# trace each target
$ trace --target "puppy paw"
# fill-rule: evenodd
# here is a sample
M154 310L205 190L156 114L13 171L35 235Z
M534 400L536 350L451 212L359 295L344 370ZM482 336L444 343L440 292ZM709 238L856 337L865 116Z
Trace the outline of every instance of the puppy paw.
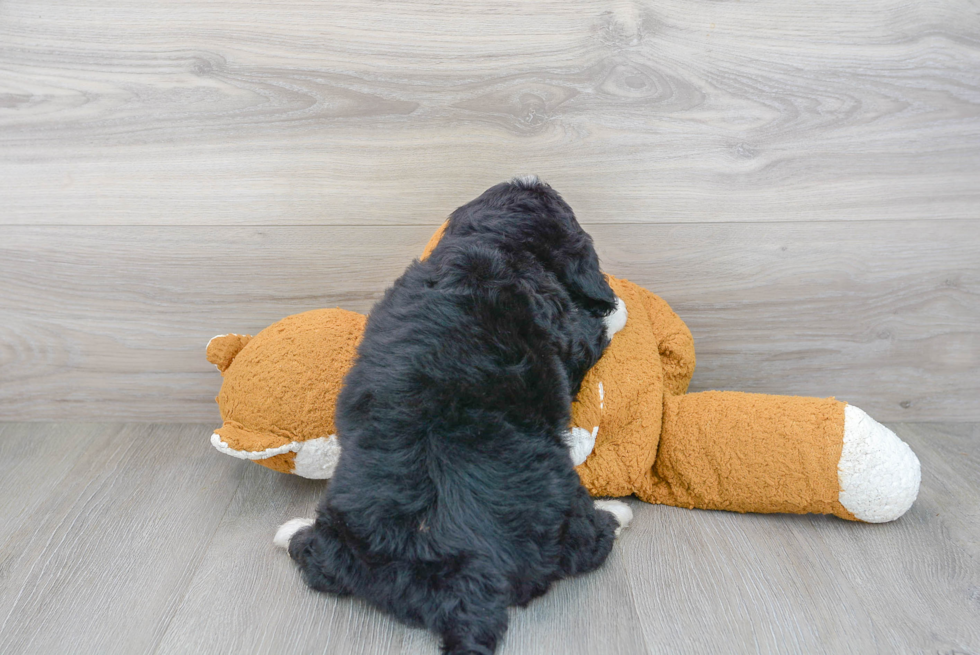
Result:
M618 537L623 529L627 528L633 517L633 513L628 504L618 500L595 500L594 505L597 510L604 511L612 514L620 526L615 531L615 536Z
M295 534L303 528L314 524L314 519L302 518L296 518L288 521L280 526L275 534L274 541L275 546L288 549L290 541Z
M573 427L563 435L563 440L568 449L574 466L578 466L583 463L594 450L596 437L599 428L596 428L591 432L583 428L577 427Z
M621 298L616 297L616 309L610 314L603 319L605 326L607 338L612 339L613 335L624 327L627 321L628 315L625 303Z

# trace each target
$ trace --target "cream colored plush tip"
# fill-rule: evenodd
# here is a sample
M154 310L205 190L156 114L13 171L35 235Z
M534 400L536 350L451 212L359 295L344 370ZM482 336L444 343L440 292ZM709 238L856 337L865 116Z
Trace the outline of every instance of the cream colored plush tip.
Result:
M610 315L606 316L603 320L605 324L607 337L612 340L613 335L623 329L627 321L628 315L625 303L621 298L616 297L616 309Z
M594 449L596 436L598 432L598 426L591 432L579 427L574 427L564 434L563 440L568 448L574 466L578 466L585 462Z
M337 435L331 435L327 437L321 437L301 442L294 461L294 474L310 479L326 479L331 478L339 460L341 449Z
M910 447L889 429L877 422L859 408L846 405L842 454L838 466L839 502L859 520L874 523L888 522L899 518L910 508L917 496L921 478L920 463Z

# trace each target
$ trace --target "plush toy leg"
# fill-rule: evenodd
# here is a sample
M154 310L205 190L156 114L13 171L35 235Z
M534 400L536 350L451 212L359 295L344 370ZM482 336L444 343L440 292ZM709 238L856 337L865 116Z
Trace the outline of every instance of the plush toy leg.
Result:
M867 415L836 400L727 392L706 392L665 398L663 431L651 477L636 494L647 501L678 506L746 512L831 513L848 520L881 521L897 519L912 503L918 488L918 462L905 444Z
M695 367L695 354L693 338L688 328L666 302L651 292L627 280L607 275L607 279L617 296L626 299L628 305L637 313L645 312L647 320L643 327L648 326L655 336L663 370L663 385L668 394L678 395L686 392Z

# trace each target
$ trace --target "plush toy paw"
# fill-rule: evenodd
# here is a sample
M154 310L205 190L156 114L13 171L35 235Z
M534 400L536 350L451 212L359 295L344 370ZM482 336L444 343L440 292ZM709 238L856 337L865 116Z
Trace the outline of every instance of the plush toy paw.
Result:
M598 429L597 427L591 432L583 428L577 427L573 427L563 436L563 440L569 451L574 466L578 466L583 463L592 452L594 448Z
M610 314L603 319L605 326L607 338L612 339L613 335L623 329L627 321L628 315L625 303L621 298L616 297L616 309Z
M300 441L289 442L283 445L253 450L241 447L235 448L239 444L229 437L224 438L217 433L212 433L211 444L220 452L241 459L256 461L268 460L274 457L288 453L295 453L289 472L310 479L327 479L331 477L340 457L341 448L337 435L333 435Z
M306 527L314 525L315 520L307 518L296 518L288 521L279 527L274 537L274 545L281 548L287 549L292 538L297 532Z
M839 502L859 520L874 523L896 520L909 509L917 496L921 477L920 463L910 447L889 429L877 422L857 407L846 405L842 453L838 466Z
M619 525L614 534L617 538L622 531L629 525L633 517L633 513L628 504L618 500L595 500L594 505L597 510L608 512L613 515Z

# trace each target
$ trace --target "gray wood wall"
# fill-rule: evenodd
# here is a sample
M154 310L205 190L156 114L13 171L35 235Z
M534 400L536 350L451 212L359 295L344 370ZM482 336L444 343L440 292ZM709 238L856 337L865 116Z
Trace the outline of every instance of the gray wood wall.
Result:
M842 397L885 421L980 419L980 11L966 0L789 3L779 0L733 2L574 0L555 2L301 2L88 0L5 0L0 3L0 419L217 420L218 373L203 358L204 345L215 333L256 331L287 314L327 305L367 311L453 208L514 173L536 172L566 196L597 243L606 270L644 285L667 299L693 329L700 357L693 387Z

